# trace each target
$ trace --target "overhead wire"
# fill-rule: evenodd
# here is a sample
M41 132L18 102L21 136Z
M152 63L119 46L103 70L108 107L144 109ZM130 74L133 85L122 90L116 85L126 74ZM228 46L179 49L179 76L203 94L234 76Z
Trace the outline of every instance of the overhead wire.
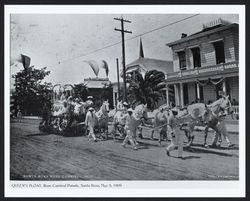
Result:
M134 39L142 36L153 32L156 31L160 30L169 26L171 26L178 23L189 19L197 16L201 14L195 14L191 16L189 16L187 17L173 22L157 28L153 29L137 35L129 38L125 39L125 41L133 40ZM112 47L117 45L121 43L123 41L120 41L115 43L99 48L94 50L87 53L80 54L79 56L70 58L65 60L60 61L59 60L57 65L73 60L90 55L96 52Z

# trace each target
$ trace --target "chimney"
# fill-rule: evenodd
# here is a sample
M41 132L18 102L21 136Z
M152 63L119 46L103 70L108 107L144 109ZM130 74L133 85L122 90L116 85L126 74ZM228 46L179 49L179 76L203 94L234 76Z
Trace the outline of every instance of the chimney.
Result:
M183 38L187 37L187 34L183 33L181 34L181 38Z

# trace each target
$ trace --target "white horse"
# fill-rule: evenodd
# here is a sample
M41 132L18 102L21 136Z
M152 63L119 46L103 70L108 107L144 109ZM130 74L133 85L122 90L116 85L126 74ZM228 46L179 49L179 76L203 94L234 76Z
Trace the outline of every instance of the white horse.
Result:
M159 144L161 144L161 140L165 137L167 138L167 126L168 118L170 111L168 106L164 105L161 106L153 111L148 113L148 121L144 122L143 121L143 125L147 127L151 127L152 129L151 135L151 139L153 139L153 136L156 131L159 131ZM139 132L141 135L140 137L142 138L142 131L141 129Z
M187 114L185 114L181 116L178 115L178 123L181 124L181 129L184 130L186 135L189 139L189 141L188 146L189 146L193 143L194 137L193 133L194 129L195 126L200 125L206 126L205 133L204 146L207 146L206 141L208 128L210 127L219 132L221 132L218 130L224 131L222 130L227 131L224 127L220 129L216 129L218 125L212 126L211 124L205 125L202 121L202 116L207 110L211 111L214 115L218 115L222 110L227 111L227 115L232 113L231 103L228 97L229 96L223 96L223 97L219 99L208 105L207 105L203 103L196 103L188 106L187 109ZM185 126L185 128L182 127Z
M96 126L97 127L99 132L102 133L102 130L104 134L105 132L106 138L107 140L108 138L108 126L109 114L108 116L109 112L109 103L108 101L104 101L101 107L100 106L100 110L95 113L97 117Z

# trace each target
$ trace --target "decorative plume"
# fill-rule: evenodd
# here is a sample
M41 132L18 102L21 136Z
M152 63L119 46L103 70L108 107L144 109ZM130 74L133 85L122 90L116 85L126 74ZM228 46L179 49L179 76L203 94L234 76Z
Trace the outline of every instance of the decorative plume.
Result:
M144 54L143 50L142 41L140 37L140 49L139 56L140 58L144 58Z
M102 60L102 68L104 68L106 73L107 78L109 73L109 68L107 62L104 60Z
M93 60L89 61L83 61L89 64L97 77L98 77L99 71L99 67L97 63Z
M30 66L30 62L31 58L25 55L22 55L21 53L22 63L25 69L29 67Z

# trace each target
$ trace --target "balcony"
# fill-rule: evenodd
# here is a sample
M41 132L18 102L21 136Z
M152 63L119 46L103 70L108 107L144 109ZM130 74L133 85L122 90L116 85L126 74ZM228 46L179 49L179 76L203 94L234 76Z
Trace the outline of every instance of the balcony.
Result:
M232 72L238 72L238 67L239 69L238 62L229 62L227 63L210 66L203 67L192 69L187 70L183 71L174 72L166 74L166 81L172 81L186 79L193 78L197 78L211 76L219 74L220 75Z

